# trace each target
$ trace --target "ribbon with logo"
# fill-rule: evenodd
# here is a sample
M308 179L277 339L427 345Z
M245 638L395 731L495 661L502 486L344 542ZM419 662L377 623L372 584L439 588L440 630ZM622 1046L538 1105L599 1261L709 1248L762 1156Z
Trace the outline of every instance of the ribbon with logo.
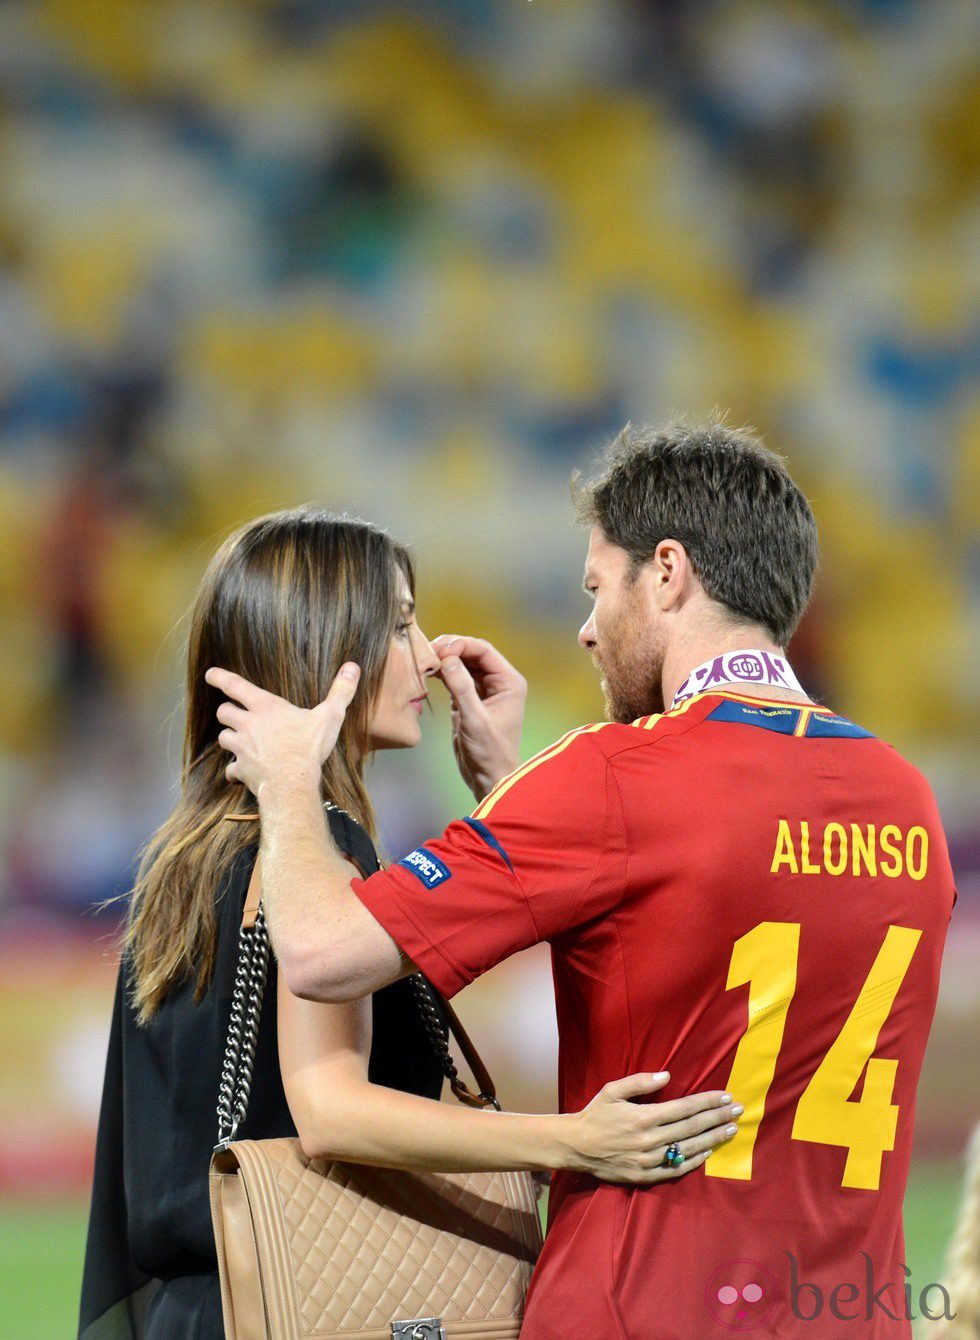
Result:
M724 684L739 683L777 687L806 694L786 659L776 653L752 649L724 653L696 667L684 680L673 697L671 708L675 707L693 696Z

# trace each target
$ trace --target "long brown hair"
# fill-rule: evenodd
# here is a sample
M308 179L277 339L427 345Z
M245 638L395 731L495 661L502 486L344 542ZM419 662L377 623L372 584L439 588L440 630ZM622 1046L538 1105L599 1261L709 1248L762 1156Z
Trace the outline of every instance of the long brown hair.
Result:
M141 1024L151 1019L171 986L181 979L195 978L197 1000L207 991L216 954L215 896L239 852L258 841L255 825L220 821L253 806L245 787L227 783L224 772L229 757L216 742L221 726L215 715L223 696L203 680L208 666L222 666L304 708L322 701L342 663L354 660L362 669L360 683L335 748L323 768L322 793L376 836L374 813L363 782L363 766L369 751L369 720L381 683L392 636L400 616L399 575L404 574L414 598L414 570L408 551L372 524L309 506L267 515L243 526L225 541L208 566L194 605L188 646L186 722L180 792L174 811L146 846L137 874L126 941L134 1006Z

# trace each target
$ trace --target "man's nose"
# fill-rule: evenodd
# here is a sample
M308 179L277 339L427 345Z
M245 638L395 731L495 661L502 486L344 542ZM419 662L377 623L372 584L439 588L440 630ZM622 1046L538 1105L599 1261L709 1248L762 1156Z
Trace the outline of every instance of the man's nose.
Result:
M596 644L596 633L594 625L594 616L590 615L589 617L579 630L577 639L580 646L585 650L591 652Z

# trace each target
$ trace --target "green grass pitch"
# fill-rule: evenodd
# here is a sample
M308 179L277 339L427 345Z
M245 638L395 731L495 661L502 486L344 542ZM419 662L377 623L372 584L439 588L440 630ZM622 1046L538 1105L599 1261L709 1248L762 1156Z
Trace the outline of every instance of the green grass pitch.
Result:
M78 1297L85 1230L86 1206L77 1203L52 1206L15 1205L8 1203L0 1205L0 1332L6 1340L66 1340L75 1335ZM940 1278L946 1244L955 1219L960 1193L960 1172L957 1163L919 1165L913 1172L906 1203L906 1231L908 1260L917 1286Z

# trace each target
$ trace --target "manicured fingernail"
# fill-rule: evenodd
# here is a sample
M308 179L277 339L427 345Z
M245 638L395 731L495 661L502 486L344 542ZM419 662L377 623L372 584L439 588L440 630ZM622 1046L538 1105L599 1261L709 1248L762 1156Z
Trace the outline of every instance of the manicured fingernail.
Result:
M669 1079L669 1072L663 1071L665 1072L655 1072L652 1077L653 1079L658 1080L664 1080Z
M732 1096L728 1093L724 1093L721 1097L721 1105L729 1104L732 1100Z
M744 1112L744 1106L740 1104L735 1104L732 1110L732 1116L737 1117L741 1116Z
M360 667L354 663L346 663L341 670L341 675L347 679L356 680L360 674Z
M737 1126L733 1125L730 1125L725 1128L725 1133L728 1137L732 1137L736 1135L738 1130Z

